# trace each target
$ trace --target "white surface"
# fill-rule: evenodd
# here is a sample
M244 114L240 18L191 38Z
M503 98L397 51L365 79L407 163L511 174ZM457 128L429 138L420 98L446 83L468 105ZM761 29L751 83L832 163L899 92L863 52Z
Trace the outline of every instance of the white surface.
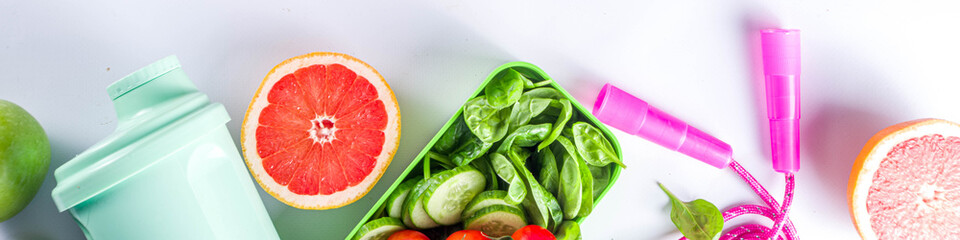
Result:
M738 160L779 198L783 191L782 176L770 171L766 114L755 53L756 30L785 22L803 31L802 160L792 217L801 237L808 239L857 239L846 205L846 184L853 159L868 138L883 127L911 119L931 117L960 121L957 68L960 64L960 37L954 29L960 21L960 6L949 1L754 1L607 1L581 5L563 2L496 2L449 1L427 2L279 2L261 5L200 1L134 3L90 1L1 1L0 10L0 97L17 103L35 115L48 132L54 150L51 171L115 129L115 117L104 87L126 74L172 53L179 56L189 77L215 101L225 104L234 120L227 124L237 140L244 111L263 76L281 60L312 51L335 51L354 55L378 69L395 91L401 107L403 132L399 152L382 181L362 200L337 210L311 211L292 209L265 194L260 194L283 239L335 239L345 236L388 185L494 67L509 61L524 60L540 66L588 106L602 83L609 81L732 145ZM655 184L663 181L682 199L706 198L722 208L760 201L732 171L717 169L617 131L628 169L583 226L586 239L674 239L680 236L668 219L667 199ZM0 239L82 239L82 235L67 213L58 213L49 196L55 182L50 173L36 199L24 212L0 225ZM747 217L732 224L770 221Z

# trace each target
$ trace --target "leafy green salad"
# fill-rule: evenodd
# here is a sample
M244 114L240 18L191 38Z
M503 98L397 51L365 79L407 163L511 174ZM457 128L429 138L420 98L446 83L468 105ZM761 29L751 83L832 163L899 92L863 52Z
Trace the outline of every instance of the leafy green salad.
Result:
M499 72L485 87L481 95L467 101L455 121L434 143L421 161L422 166L414 170L389 195L387 200L368 222L361 227L353 239L384 239L394 232L409 228L421 230L433 239L444 239L448 233L464 229L479 230L491 237L507 236L527 224L539 225L556 234L559 239L579 239L579 226L575 221L590 214L598 197L609 184L612 172L618 167L624 167L618 153L604 133L571 105L572 100L551 86L552 80L535 80L511 67Z

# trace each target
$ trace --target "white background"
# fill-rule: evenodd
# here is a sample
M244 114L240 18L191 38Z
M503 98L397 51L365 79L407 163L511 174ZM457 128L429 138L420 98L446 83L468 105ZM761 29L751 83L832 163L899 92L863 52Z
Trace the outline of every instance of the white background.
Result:
M283 239L336 239L344 237L417 153L494 67L510 61L523 60L539 65L586 106L590 106L601 84L610 82L734 146L736 158L779 198L783 191L782 176L770 170L767 122L757 55L758 28L784 26L802 29L802 160L792 217L801 237L808 239L857 239L848 213L846 189L851 164L868 137L888 125L928 116L960 122L960 73L959 6L948 1L626 1L521 2L453 1L419 2L381 1L239 3L235 1L152 1L143 3L88 1L4 1L0 2L0 98L15 102L30 111L47 130L54 151L50 173L34 201L20 215L0 224L0 239L82 239L82 235L67 213L58 213L49 195L56 183L51 171L110 133L116 126L115 115L105 89L108 84L166 55L177 54L192 80L215 101L225 104L233 120L227 124L236 141L245 109L264 75L283 59L314 51L335 51L353 55L371 64L388 80L400 103L403 133L399 151L380 183L362 200L337 210L312 211L290 208L261 191L261 197ZM717 169L616 130L627 166L617 183L583 225L584 239L676 239L680 235L669 221L667 199L656 186L657 180L666 184L682 199L707 198L722 208L760 201L732 171ZM770 225L769 220L748 217L730 224L754 222Z

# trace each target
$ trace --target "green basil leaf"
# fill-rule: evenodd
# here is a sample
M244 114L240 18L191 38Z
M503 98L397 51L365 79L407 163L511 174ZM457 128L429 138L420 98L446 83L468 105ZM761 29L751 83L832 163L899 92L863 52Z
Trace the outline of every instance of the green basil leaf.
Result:
M688 202L682 202L663 185L658 183L661 189L667 194L670 199L672 207L671 214L671 219L681 233L687 238L693 240L709 240L713 239L722 231L724 223L722 214L718 208L713 204L703 199L699 199Z

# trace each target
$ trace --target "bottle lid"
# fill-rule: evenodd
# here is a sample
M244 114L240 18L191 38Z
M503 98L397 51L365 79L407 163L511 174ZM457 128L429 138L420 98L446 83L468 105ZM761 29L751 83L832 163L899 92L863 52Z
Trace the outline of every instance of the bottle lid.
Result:
M118 127L116 131L55 170L54 175L58 185L52 190L52 198L59 211L67 210L103 192L130 177L135 175L159 160L167 154L183 147L193 139L229 121L229 117L223 105L210 102L207 96L197 90L186 76L175 56L170 56L141 69L115 82L107 88L108 94L111 98L118 116Z

